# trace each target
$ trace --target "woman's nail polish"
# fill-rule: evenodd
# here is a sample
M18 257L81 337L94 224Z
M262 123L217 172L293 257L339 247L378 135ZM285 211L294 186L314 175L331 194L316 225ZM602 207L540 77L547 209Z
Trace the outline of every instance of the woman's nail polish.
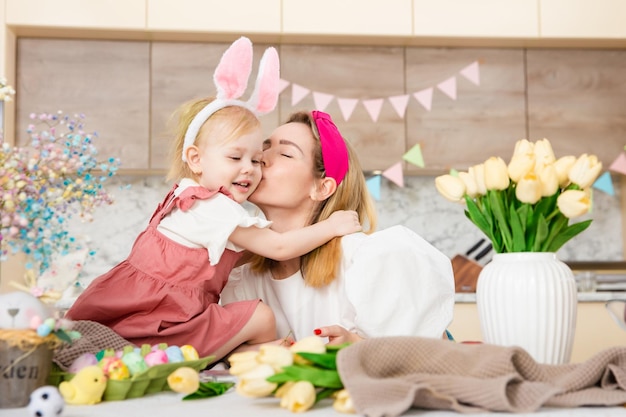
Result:
M321 330L319 329L314 329L314 333L315 335L319 335L321 334Z

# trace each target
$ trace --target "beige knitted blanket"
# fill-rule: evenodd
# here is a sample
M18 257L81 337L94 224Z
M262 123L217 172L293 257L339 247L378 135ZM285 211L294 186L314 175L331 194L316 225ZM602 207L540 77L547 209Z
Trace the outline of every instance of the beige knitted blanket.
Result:
M455 410L464 413L491 411L508 412L533 412L542 407L616 406L626 404L626 346L607 349L581 364L551 365L539 364L523 349L516 347L506 347L484 344L460 344L444 340L413 337L385 337L364 340L339 351L337 362L339 373L354 402L357 412L368 417L395 417L412 408Z

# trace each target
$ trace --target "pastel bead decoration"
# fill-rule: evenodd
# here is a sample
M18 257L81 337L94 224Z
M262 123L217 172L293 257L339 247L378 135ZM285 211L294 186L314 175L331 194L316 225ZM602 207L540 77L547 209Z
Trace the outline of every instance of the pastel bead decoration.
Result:
M128 368L121 359L114 356L106 356L100 360L99 364L98 364L108 378L112 380L122 380L130 378L130 373Z
M180 348L183 354L184 359L185 361L189 361L198 360L199 358L198 352L196 350L193 346L189 345L185 345Z

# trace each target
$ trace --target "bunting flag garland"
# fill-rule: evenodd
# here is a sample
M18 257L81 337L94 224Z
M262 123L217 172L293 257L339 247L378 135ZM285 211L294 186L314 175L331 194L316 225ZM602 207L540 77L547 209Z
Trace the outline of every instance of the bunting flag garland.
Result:
M424 168L425 166L422 153L420 144L418 143L412 147L409 151L404 154L402 158L406 161L419 167Z
M609 168L609 170L617 172L626 175L626 155L623 151L612 163Z
M376 175L372 177L367 179L366 182L368 189L372 196L376 201L380 200L381 177L380 175Z
M396 184L400 187L404 188L403 173L402 166L402 162L398 162L392 166L384 171L383 170L382 176L383 176Z
M593 187L602 191L610 195L610 196L614 196L615 194L611 176L607 170L594 182Z
M279 94L283 92L290 84L290 82L282 79L279 79Z
M406 94L397 95L381 98L364 99L340 97L327 93L312 90L304 86L281 79L279 87L281 93L290 85L292 86L291 97L291 105L295 106L308 95L312 94L315 106L319 110L323 111L332 101L336 99L345 121L349 120L357 104L361 102L367 111L373 122L377 122L384 102L388 101L397 113L399 117L404 118L411 96L426 110L430 111L432 107L433 95L435 86L430 86L419 91ZM457 76L454 75L436 84L436 88L452 100L457 100ZM458 73L475 85L480 85L479 61L475 61L460 70Z

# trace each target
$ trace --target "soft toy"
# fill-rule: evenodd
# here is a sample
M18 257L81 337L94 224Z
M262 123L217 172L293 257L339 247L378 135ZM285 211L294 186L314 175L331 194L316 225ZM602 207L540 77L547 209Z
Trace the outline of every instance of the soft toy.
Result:
M34 319L44 320L51 317L51 311L36 297L28 293L20 291L16 291L3 294L0 294L0 328L5 329L29 329Z
M57 388L53 386L43 386L36 389L31 393L29 403L27 407L30 416L35 417L53 417L60 416L63 412L65 403Z
M61 382L59 386L60 392L67 404L80 405L90 405L100 403L106 387L107 380L102 369L96 365L84 367L71 380Z

